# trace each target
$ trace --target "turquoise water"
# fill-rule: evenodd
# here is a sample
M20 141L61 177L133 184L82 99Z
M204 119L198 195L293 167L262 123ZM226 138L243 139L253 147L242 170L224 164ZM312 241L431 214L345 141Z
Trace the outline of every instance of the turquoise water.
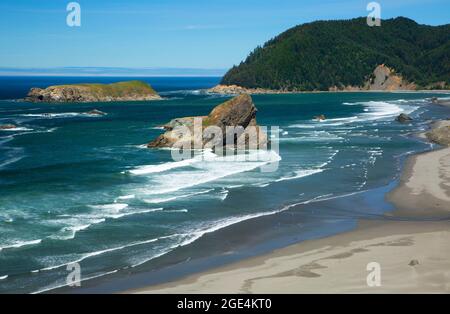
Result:
M196 82L195 87L186 80L164 87L163 94L169 99L155 102L79 104L55 105L0 101L0 124L11 123L18 125L19 129L0 132L0 292L37 292L65 284L67 263L80 262L84 280L158 261L164 255L194 243L205 235L241 222L289 209L288 205L325 199L384 186L390 183L398 173L400 157L430 147L411 137L410 133L425 129L427 121L439 115L439 109L428 105L429 94L352 93L285 95L261 95L252 97L258 109L259 125L280 127L279 152L280 161L275 172L260 172L261 162L229 161L218 158L191 160L185 167L174 164L169 150L151 150L142 146L163 132L157 127L175 117L203 115L228 98L204 94L197 89L213 85L211 81ZM415 119L411 125L403 125L393 121L400 112L409 113ZM95 108L105 112L107 116L97 118L83 113ZM324 113L328 119L323 122L314 121L311 117Z

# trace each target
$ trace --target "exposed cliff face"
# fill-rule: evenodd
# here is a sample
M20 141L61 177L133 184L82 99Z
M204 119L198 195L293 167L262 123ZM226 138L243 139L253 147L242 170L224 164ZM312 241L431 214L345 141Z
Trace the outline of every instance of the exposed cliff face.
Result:
M417 86L413 83L406 81L401 75L397 73L391 68L383 64L377 66L371 74L367 76L364 86L339 86L341 87L334 86L329 88L329 91L388 91L411 90L416 90Z
M407 82L400 74L396 74L394 70L382 64L376 67L371 78L365 85L364 89L369 90L373 90L377 91L379 90L383 91L404 90L416 90L416 85L412 83Z
M365 82L363 86L339 86L341 87L334 86L329 88L329 91L387 91L410 90L416 90L417 86L413 83L411 83L406 80L399 74L393 69L383 64L377 66L371 74L366 77L368 77Z
M37 88L32 88L25 99L26 101L35 102L60 103L77 102L101 102L124 101L135 101L158 100L162 98L146 83L139 81L130 81L128 82L121 82L110 84L79 84L69 85L51 86L45 89Z
M263 130L257 125L256 118L256 114L257 110L250 96L245 94L236 97L214 108L208 116L178 118L171 121L163 126L167 131L156 139L148 144L148 147L174 147L175 144L178 147L188 144L192 147L201 148L205 148L231 146L243 146L256 149L261 147L267 144L267 137ZM216 133L220 129L220 134Z

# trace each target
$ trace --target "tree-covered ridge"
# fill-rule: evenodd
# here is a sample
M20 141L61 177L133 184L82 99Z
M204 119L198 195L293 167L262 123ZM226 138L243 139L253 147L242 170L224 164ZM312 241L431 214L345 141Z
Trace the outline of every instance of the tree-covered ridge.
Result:
M334 21L319 21L294 27L267 42L263 47L257 47L239 66L235 66L227 72L221 83L225 85L237 85L248 88L259 88L293 90L327 90L331 87L363 86L377 65L383 64L394 69L408 81L415 83L418 88L435 88L439 82L445 82L447 89L450 85L450 24L439 26L420 25L410 19L400 17L382 21L381 27L369 27L366 23L366 18Z

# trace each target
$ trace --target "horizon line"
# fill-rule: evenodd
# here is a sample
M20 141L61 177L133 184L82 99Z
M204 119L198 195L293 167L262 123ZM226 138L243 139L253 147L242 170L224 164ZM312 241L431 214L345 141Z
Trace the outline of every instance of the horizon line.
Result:
M140 68L130 67L45 67L41 68L29 67L0 67L0 76L14 77L23 76L28 76L32 77L39 76L47 76L51 77L60 76L83 77L169 77L222 77L227 71L227 69L219 68L194 68L160 67L144 67Z

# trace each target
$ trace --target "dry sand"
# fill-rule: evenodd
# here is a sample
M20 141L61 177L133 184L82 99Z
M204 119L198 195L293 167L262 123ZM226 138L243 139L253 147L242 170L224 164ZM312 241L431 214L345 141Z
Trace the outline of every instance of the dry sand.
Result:
M387 293L450 293L450 212L450 147L414 156L408 161L399 186L387 197L400 209L388 216L393 221L373 222L361 221L358 230L322 239L307 241L278 250L266 255L249 259L216 269L191 276L179 281L132 291L136 293ZM371 261L380 264L381 286L369 287L366 280L369 272L366 267Z

